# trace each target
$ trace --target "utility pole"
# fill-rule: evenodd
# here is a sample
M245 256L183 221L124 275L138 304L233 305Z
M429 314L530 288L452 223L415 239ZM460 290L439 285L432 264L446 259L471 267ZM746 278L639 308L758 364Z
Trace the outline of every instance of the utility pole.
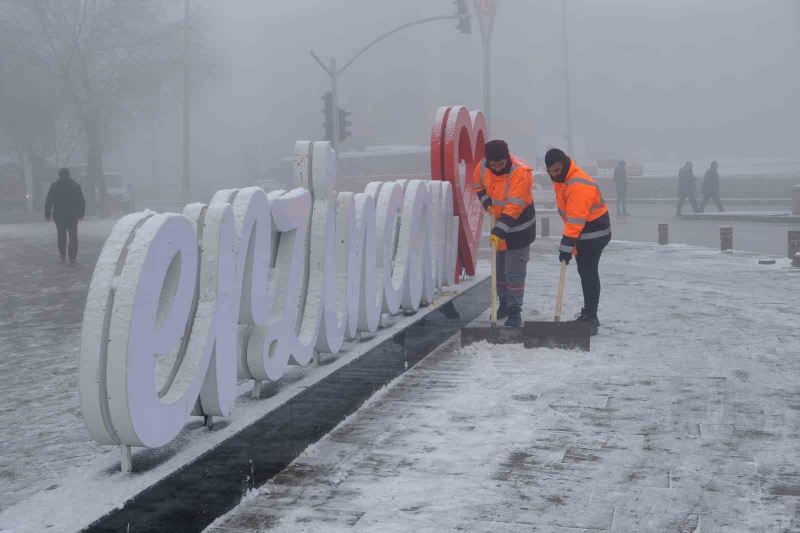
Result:
M338 162L339 146L339 129L338 84L338 74L336 60L337 59L333 58L330 61L330 71L331 84L332 126L333 134L331 140L332 147L336 154L337 160Z
M183 118L183 166L182 197L185 204L189 203L191 198L190 149L190 124L191 98L190 75L190 64L191 60L190 49L191 45L190 22L190 0L184 0L184 64L183 75L184 79Z
M570 157L574 157L573 148L572 114L571 105L571 95L570 74L567 30L566 7L566 0L562 0L562 30L563 40L564 62L565 84L566 112L566 130L567 152Z
M335 59L331 59L327 66L314 51L309 52L313 58L328 75L331 81L331 88L330 93L332 114L331 121L333 133L330 140L338 158L340 141L351 135L347 130L350 121L344 121L344 128L340 128L340 122L344 120L349 113L338 108L338 76L344 72L357 58L379 42L404 29L429 22L443 20L459 20L458 28L462 33L469 34L471 30L468 22L471 17L466 11L466 0L455 0L459 12L455 15L429 17L404 24L384 33L364 46L348 61L340 69Z
M487 137L491 133L491 71L490 67L491 55L491 42L497 7L497 0L473 0L474 7L479 16L478 16L482 47L482 59L483 73L482 77L483 99L483 113L486 121L487 131Z

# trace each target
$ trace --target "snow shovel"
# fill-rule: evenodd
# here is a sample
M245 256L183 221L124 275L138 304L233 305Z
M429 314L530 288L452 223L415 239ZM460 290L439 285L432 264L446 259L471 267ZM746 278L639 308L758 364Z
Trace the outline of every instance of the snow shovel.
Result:
M590 351L591 326L588 322L580 321L572 321L562 322L561 318L567 263L562 260L560 271L560 277L556 301L555 315L553 322L539 321L526 321L523 325L523 340L525 348L546 347L566 349L580 349L584 351Z
M589 323L575 321L561 322L561 315L567 263L561 262L560 278L556 302L556 310L553 322L539 321L525 321L522 327L513 328L509 327L500 327L496 325L496 251L492 249L492 261L491 320L488 324L484 321L475 321L461 329L461 344L464 346L484 340L492 344L523 344L526 348L545 347L568 349L580 349L586 351L590 351L591 327Z
M497 326L497 250L494 244L490 242L491 281L490 296L490 321L480 320L473 321L461 330L462 347L485 339L488 343L497 344L522 343L523 328L517 327ZM496 219L492 215L492 225L496 224Z

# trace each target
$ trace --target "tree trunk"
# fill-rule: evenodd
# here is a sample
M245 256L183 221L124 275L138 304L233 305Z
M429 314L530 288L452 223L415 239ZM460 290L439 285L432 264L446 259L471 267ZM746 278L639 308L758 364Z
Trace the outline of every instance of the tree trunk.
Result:
M106 214L106 185L103 170L103 144L100 132L99 120L96 113L90 113L86 119L84 125L87 143L87 161L86 182L84 186L84 193L86 200L87 214L99 215L102 219Z
M46 174L47 170L45 162L41 155L36 154L30 156L31 167L33 183L33 195L34 209L39 210L43 209L44 205L43 190L43 184L46 183L47 178Z

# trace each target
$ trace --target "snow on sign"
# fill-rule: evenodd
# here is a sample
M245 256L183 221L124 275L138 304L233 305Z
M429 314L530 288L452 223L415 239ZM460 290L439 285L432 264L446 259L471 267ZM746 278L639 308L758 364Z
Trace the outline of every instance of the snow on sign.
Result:
M308 365L315 351L336 353L360 331L374 332L379 326L381 314L415 309L432 301L436 290L455 281L458 217L453 217L453 189L448 181L407 180L371 183L359 194L336 191L335 155L327 142L297 142L295 149L295 189L268 192L256 187L218 191L208 204L189 204L181 214L136 213L120 218L105 244L93 274L84 315L81 343L79 382L82 412L91 436L102 444L158 448L174 439L192 415L229 415L235 399L237 379L279 380L291 362Z
M474 275L477 258L477 249L482 229L484 211L478 198L471 189L472 171L477 163L484 157L486 124L483 114L478 111L469 111L465 106L439 107L436 114L431 136L431 175L434 180L445 180L450 182L454 191L455 213L459 218L459 247L456 279L463 269L470 276ZM466 163L463 168L460 163Z

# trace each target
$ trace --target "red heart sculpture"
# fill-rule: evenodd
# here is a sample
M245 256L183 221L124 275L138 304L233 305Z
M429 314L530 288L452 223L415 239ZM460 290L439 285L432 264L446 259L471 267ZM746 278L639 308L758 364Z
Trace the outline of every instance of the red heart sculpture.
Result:
M460 220L458 255L454 280L459 283L462 268L470 277L475 274L478 245L481 235L484 211L480 202L471 188L471 181L475 166L483 159L486 139L486 123L483 114L479 111L470 112L465 106L439 107L435 116L431 137L431 179L449 181L453 188L454 212ZM460 173L460 162L466 163L465 174Z

